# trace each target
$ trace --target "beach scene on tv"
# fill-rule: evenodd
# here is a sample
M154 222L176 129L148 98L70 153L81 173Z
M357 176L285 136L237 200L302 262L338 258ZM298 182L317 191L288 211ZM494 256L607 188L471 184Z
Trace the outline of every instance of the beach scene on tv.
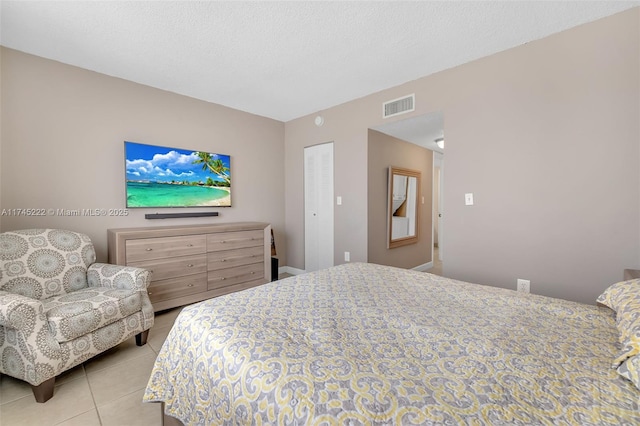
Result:
M129 142L125 142L126 172L126 199L127 208L138 207L185 207L214 206L227 207L231 206L231 183L230 156L219 154L158 146Z

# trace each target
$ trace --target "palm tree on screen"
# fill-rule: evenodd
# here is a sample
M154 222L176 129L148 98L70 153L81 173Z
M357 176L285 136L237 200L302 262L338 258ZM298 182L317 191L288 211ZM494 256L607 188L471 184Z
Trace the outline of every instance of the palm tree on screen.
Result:
M228 174L229 168L225 166L221 159L215 159L210 153L204 152L197 152L198 159L194 160L192 164L202 164L202 170L207 171L207 170L221 178L228 184L230 185L230 177Z

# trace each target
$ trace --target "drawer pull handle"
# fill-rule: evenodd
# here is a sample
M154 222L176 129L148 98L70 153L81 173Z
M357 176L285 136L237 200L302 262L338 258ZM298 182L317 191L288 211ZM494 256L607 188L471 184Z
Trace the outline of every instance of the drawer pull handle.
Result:
M193 244L187 244L187 247L193 247Z
M256 273L255 272L251 272L252 275Z
M221 262L225 262L228 260L226 259L222 259Z
M148 295L152 295L153 293L152 292L148 292Z
M195 285L193 284L188 284L187 287L192 287Z
M195 265L191 264L186 265L189 267L193 267Z
M147 248L144 250L148 251L152 251L154 249L150 248Z

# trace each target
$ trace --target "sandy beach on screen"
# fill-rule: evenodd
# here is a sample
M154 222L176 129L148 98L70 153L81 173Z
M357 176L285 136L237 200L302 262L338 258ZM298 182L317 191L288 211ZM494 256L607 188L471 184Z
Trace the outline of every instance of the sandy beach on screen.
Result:
M225 197L209 201L203 204L203 206L229 206L230 204L231 199L230 194L230 188L226 187L215 187L215 189L223 190L227 192L227 194Z

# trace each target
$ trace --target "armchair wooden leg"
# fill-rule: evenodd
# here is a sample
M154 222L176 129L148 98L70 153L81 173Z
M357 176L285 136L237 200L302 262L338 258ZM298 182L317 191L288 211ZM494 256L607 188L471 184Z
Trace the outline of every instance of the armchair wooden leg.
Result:
M32 391L37 403L43 403L49 400L53 396L54 392L55 377L53 377L40 384L36 386L32 385Z
M149 329L146 330L140 333L135 336L136 340L136 345L138 346L142 346L146 344L149 332Z

